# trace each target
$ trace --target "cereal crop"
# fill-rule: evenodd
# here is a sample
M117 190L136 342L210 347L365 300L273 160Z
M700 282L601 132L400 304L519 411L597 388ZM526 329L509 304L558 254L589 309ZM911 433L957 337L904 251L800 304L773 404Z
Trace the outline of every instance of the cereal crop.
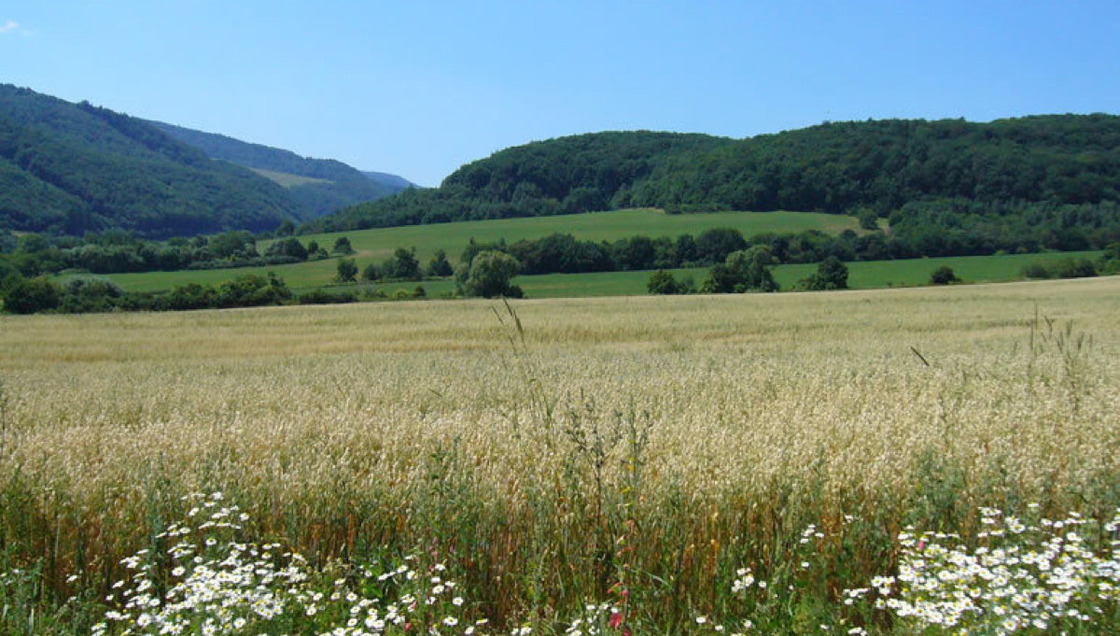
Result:
M364 622L405 615L407 594L418 603L416 626L442 633L907 633L944 628L903 614L934 597L914 591L931 573L915 564L918 540L938 546L939 560L980 559L1009 519L1080 519L1059 537L1097 568L1111 562L1120 493L1120 277L1091 280L804 294L390 303L151 314L0 316L0 633L121 633L142 614L117 592L144 585L152 616L171 616L166 594L195 575L171 553L195 499L219 493L238 521L217 546L284 570L298 554L298 585L287 578L283 593L344 617L351 592ZM1104 571L1070 614L1039 626L1020 616L1018 630L1106 633L1120 625L1115 594ZM377 579L401 567L457 585L424 615L425 591ZM329 630L326 623L267 615L299 633ZM232 634L254 615L246 608L213 620ZM979 610L965 610L955 628L981 623ZM209 575L232 553L211 551ZM178 613L188 631L204 623ZM337 579L342 600L329 601Z

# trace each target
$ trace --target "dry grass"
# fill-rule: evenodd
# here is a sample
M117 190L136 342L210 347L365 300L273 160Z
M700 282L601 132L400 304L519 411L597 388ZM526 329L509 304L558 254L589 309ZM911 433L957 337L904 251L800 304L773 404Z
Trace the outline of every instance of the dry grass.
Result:
M56 582L78 568L90 585L109 580L119 558L144 545L167 519L179 494L220 488L253 514L265 536L285 535L313 558L422 547L450 555L493 617L546 616L605 591L620 576L646 591L649 615L667 626L697 611L717 611L735 564L748 563L764 576L779 576L805 523L837 531L848 514L864 520L858 544L823 554L833 570L815 582L825 596L891 565L893 533L910 521L969 533L980 504L1012 509L1036 500L1046 509L1109 516L1120 499L1120 277L1092 280L936 289L750 296L524 301L512 305L525 330L522 339L502 305L477 301L406 303L185 313L0 318L0 374L7 399L6 440L0 461L3 543L21 559L43 558Z

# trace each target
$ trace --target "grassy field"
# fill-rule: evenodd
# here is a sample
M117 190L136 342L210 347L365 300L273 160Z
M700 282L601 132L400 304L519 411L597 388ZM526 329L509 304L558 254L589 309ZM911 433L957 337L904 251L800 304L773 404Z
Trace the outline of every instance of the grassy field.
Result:
M418 302L149 314L0 317L0 379L3 383L0 498L0 633L84 633L108 606L123 612L115 633L147 611L128 606L115 580L136 595L167 590L185 574L164 556L192 506L208 515L191 522L199 535L206 519L244 519L221 531L245 559L258 543L275 542L304 554L309 579L282 587L294 600L306 584L325 591L314 612L288 609L267 620L248 613L254 633L322 633L337 623L398 598L414 632L503 633L564 634L574 623L641 634L747 633L821 633L928 633L919 619L872 608L873 587L914 601L904 580L871 582L913 566L904 527L960 534L960 550L1032 540L1048 530L1000 538L980 536L1007 515L1030 525L1079 513L1061 534L1087 537L1075 546L1112 559L1102 528L1120 504L1120 277L1070 281L799 294L539 300ZM1021 610L977 577L968 581L987 604L953 631L989 634L996 604L1009 616ZM1108 633L1120 625L1115 600L1106 592L1075 598L1077 610L1095 613L1087 633ZM420 579L371 578L354 566L414 568ZM227 543L180 540L209 555ZM1065 615L1049 619L1055 628L1087 628ZM286 562L278 551L257 572ZM232 568L230 556L203 564ZM220 506L204 493L223 492Z
M849 286L853 289L873 289L891 287L911 287L928 285L931 273L940 266L950 266L964 283L988 283L1021 280L1023 267L1031 263L1050 263L1067 258L1098 259L1099 252L1060 253L936 258L891 261L857 262L849 263ZM579 274L557 274L519 277L515 280L529 298L566 298L641 295L647 294L649 271ZM773 275L783 290L794 290L801 280L817 269L815 263L775 266ZM430 280L421 282L430 298L453 294L454 286L452 280ZM671 270L679 280L690 276L698 286L707 277L708 269L701 268ZM413 290L417 284L413 282L378 284L370 288L383 290L389 297L398 290ZM333 290L347 290L348 286L332 286ZM349 289L367 289L362 286L350 286Z
M846 229L858 230L858 222L852 217L812 213L774 212L762 213L738 212L680 215L667 215L657 210L636 209L575 215L465 222L377 229L300 237L305 244L313 240L329 250L339 236L347 236L356 252L353 257L362 268L368 263L382 263L397 247L416 248L418 260L424 265L438 249L444 249L454 263L471 238L483 242L493 242L503 238L508 242L546 236L554 232L570 233L582 240L612 241L641 233L652 237L696 234L715 227L733 227L748 235L764 232L797 232L810 229L838 233ZM216 284L241 274L274 271L296 290L328 285L336 273L337 259L270 267L113 275L109 277L127 290L144 292L165 290L190 283ZM270 243L266 240L257 246L262 253Z
M329 249L339 236L347 236L360 256L380 261L388 258L397 247L416 247L420 262L426 262L437 249L444 249L452 259L457 259L472 237L478 242L494 242L504 238L508 242L539 238L554 233L569 233L581 240L613 241L641 234L655 238L663 236L675 237L681 234L698 234L708 229L726 227L738 229L746 236L767 232L788 233L815 229L837 235L845 229L860 231L855 217L826 214L798 212L728 212L697 214L668 215L653 209L628 209L584 214L397 227L315 235L300 237L304 241L314 240Z
M293 174L262 169L254 168L250 168L256 173L269 179L282 186L287 188L314 183L332 183L328 180L302 176Z
M1067 258L1099 258L1100 252L1071 252L1016 255L934 258L891 261L849 262L849 286L855 290L902 286L918 286L928 284L931 272L942 265L950 266L965 283L1004 282L1022 279L1022 269L1029 263L1050 263ZM242 274L274 272L297 292L320 287L343 289L347 286L334 286L331 282L336 275L337 259L273 267L106 275L127 291L149 292L160 291L191 283L215 285ZM579 274L556 274L520 277L515 280L530 298L586 297L646 294L649 271ZM816 264L775 266L774 275L783 290L793 290L799 281L815 271ZM422 281L430 298L453 293L454 283L447 279ZM707 268L672 270L678 278L690 276L699 284L707 277ZM416 282L398 282L374 285L390 295L399 289L412 290Z

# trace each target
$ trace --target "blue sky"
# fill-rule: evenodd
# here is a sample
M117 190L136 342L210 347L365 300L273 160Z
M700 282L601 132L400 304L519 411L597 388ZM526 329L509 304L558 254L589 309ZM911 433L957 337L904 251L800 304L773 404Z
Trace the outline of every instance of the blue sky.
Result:
M564 135L605 130L651 129L744 137L838 120L900 117L990 119L1044 113L1120 112L1120 1L844 1L516 2L232 1L221 2L17 0L0 4L0 80L73 101L85 100L119 111L288 149L306 156L336 158L359 168L397 173L423 185L436 185L458 166L509 146Z

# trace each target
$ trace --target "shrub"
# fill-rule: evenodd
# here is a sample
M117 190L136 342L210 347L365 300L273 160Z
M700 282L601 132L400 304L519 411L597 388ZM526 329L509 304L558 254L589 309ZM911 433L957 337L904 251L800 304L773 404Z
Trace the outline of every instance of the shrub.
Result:
M355 282L358 271L358 267L353 259L341 258L337 265L337 273L336 277L339 282Z
M512 297L521 297L521 289L510 284L511 279L520 271L520 263L512 256L503 252L491 251L484 251L475 256L463 282L463 288L466 295L490 298L501 296Z
M57 285L43 277L25 278L13 274L11 282L5 282L3 300L5 310L16 314L28 314L51 310L58 307L61 295Z
M277 241L269 246L265 253L266 257L273 256L277 256L294 258L299 261L304 261L308 259L309 251L298 239L293 237Z
M757 245L745 250L735 251L728 255L725 262L713 267L702 289L706 293L776 292L779 288L770 270L773 259L769 246Z
M309 291L299 295L298 300L299 304L303 305L316 304L340 304L356 302L358 298L353 291L348 290L334 291L334 292L320 288Z
M650 294L673 295L681 293L681 288L671 272L660 269L650 275L647 285L647 288Z
M1046 279L1051 277L1051 271L1047 268L1045 264L1038 262L1032 262L1023 267L1022 272L1023 277L1031 279Z
M819 264L817 271L808 277L800 281L800 288L811 291L847 289L848 269L846 265L834 256L830 256Z
M427 267L427 275L434 277L444 277L453 275L453 269L450 263L447 259L445 250L439 249L435 253Z
M949 266L941 266L934 270L931 275L930 282L935 285L944 285L959 282L960 280Z
M343 236L335 240L332 251L337 254L346 255L354 254L354 250L348 238Z

